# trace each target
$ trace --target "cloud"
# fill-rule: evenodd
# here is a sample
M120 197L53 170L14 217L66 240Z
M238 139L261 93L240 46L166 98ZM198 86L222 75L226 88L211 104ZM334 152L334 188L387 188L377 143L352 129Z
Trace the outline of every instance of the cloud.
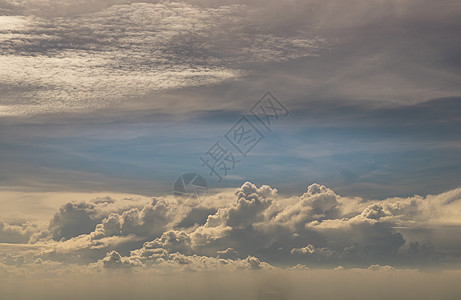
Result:
M461 188L437 195L419 196L378 200L342 197L323 185L313 183L302 196L287 197L278 195L277 190L266 185L257 186L247 181L233 192L232 202L221 202L219 207L208 211L208 218L200 224L190 222L186 227L183 221L188 218L193 209L162 198L154 198L149 202L133 202L106 197L84 202L70 202L61 207L46 229L26 223L19 225L1 223L4 240L10 244L0 244L0 253L7 262L13 259L7 255L22 256L25 264L38 260L84 264L119 265L125 267L142 265L148 268L157 265L166 271L170 267L190 270L212 268L258 269L276 265L289 266L304 265L312 268L324 266L352 266L387 265L426 266L448 263L458 263L461 256L461 245L453 239L459 227L459 212L461 208ZM14 246L22 242L22 248ZM434 235L444 231L448 233Z
M67 203L61 207L48 228L41 228L45 233L40 240L30 240L28 244L0 244L0 286L21 300L18 290L11 292L11 284L6 285L7 281L21 279L34 289L32 281L41 278L61 281L60 286L67 286L69 281L75 285L83 278L94 283L93 288L115 280L122 280L124 288L132 279L134 286L149 277L149 287L159 278L176 277L169 284L176 283L183 288L168 289L167 296L177 298L173 291L184 291L184 286L225 287L240 293L237 298L266 297L290 297L294 299L305 299L306 293L316 287L334 285L350 294L353 283L362 282L364 286L354 286L354 291L360 291L360 295L372 295L373 286L393 285L404 286L410 290L422 282L444 282L448 294L454 286L449 279L454 275L438 273L437 277L414 269L446 263L457 266L461 255L460 247L452 245L450 239L431 240L433 232L440 224L460 227L455 218L460 208L461 194L459 189L436 195L390 198L381 201L342 197L323 185L311 184L303 195L287 197L278 194L277 190L266 185L258 186L247 181L225 198L234 201L221 201L217 208L209 211L208 219L202 224L192 223L188 226L178 226L193 210L161 198L155 198L148 202L134 202L108 197L82 202ZM87 228L67 232L65 226L78 220L98 222L89 233ZM234 277L216 283L217 278L230 275ZM155 292L160 297L160 287L166 288L164 281ZM190 298L207 299L194 293ZM431 217L426 217L430 211L437 212ZM55 240L51 232L60 233ZM242 283L234 283L236 279L243 279ZM179 284L184 279L189 285ZM137 294L144 290L135 288ZM119 291L115 297L122 297Z
M124 257L121 257L119 253L115 251L111 251L110 253L107 253L106 257L104 257L101 261L104 267L107 268L125 268L137 266L141 266L143 264L138 260L132 259Z
M305 247L301 248L293 248L291 251L292 254L298 253L301 254L313 254L315 251L315 247L310 244Z
M394 267L386 265L387 266L374 265L370 265L372 266L368 267L368 270L377 271L388 272L397 270Z
M246 73L244 65L249 63L282 61L315 54L323 41L315 36L307 37L300 35L288 36L262 30L252 31L251 13L246 13L244 5L223 6L218 8L206 8L184 3L165 2L161 3L137 3L115 5L103 8L99 11L75 16L64 16L51 18L41 17L0 17L0 26L4 27L0 34L2 41L0 63L3 67L0 72L0 81L4 95L0 108L0 115L27 115L63 112L81 112L96 110L114 103L138 98L152 92L220 83L239 78ZM165 104L157 103L158 108L166 108Z
M174 213L180 213L180 211L174 207L168 205L165 201L157 199L153 199L151 203L141 208L143 209L134 208L127 210L120 214L116 214L112 213L107 217L96 227L93 237L106 236L123 236L131 234L135 234L141 236L153 236L160 235L165 231L166 227L178 217Z
M357 103L375 106L383 103L394 106L459 95L458 52L459 46L456 42L457 20L460 11L455 1L448 1L436 10L431 2L409 1L338 1L328 4L322 1L290 1L289 5L272 1L240 1L238 5L223 1L218 2L202 1L132 3L132 1L102 1L97 4L85 0L74 2L66 1L51 5L49 1L10 1L2 4L3 10L9 11L8 16L2 16L4 27L0 34L2 54L0 64L6 68L0 75L3 98L0 107L0 115L17 116L62 112L88 112L111 108L125 112L128 100L132 110L160 111L170 114L210 109L210 103L218 109L236 109L216 96L205 100L200 94L193 100L184 101L181 88L207 86L206 91L221 93L233 83L234 90L251 92L263 86L270 86L286 95L291 107L305 109L311 101ZM177 94L165 96L164 91L176 90ZM231 98L243 98L235 91ZM193 94L196 89L189 89L184 93Z
M6 265L13 265L19 267L24 263L24 257L22 256L17 256L9 255L4 258L3 258L1 262Z
M217 251L218 256L217 256L218 258L229 259L237 259L239 255L238 256L238 251L232 248L228 248L225 250L221 251Z
M75 202L69 202L62 206L50 222L48 228L49 235L56 241L69 239L84 234L88 234L95 230L96 226L104 221L109 231L110 220L116 220L121 227L120 222L124 224L124 220L130 219L126 216L130 213L140 212L147 204L142 200L134 198L127 198L115 200L107 196L93 199L89 201ZM118 215L125 213L125 216ZM144 212L148 210L146 207Z
M230 272L228 271L249 270L270 270L275 268L268 263L262 262L257 258L250 255L244 259L218 258L208 256L196 255L185 255L177 252L171 253L157 251L156 253L151 253L150 257L136 256L138 252L134 252L129 258L138 260L143 262L145 265L162 272L180 272L219 271Z
M22 222L8 223L0 220L0 243L27 243L32 235L37 232L40 231L40 227L36 225L32 224L28 222Z
M90 203L68 203L63 206L50 222L49 229L53 239L58 241L62 239L68 239L83 234L91 232L99 221L95 214L96 204Z

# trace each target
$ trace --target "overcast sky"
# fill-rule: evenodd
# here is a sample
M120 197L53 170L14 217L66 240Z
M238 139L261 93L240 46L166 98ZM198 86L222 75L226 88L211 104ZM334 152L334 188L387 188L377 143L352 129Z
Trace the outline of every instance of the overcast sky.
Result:
M461 262L461 23L460 1L396 0L173 1L87 0L72 1L4 0L0 2L0 275L48 273L52 276L76 267L83 274L120 269L141 272L257 270L287 272L337 268L357 272L397 272L404 277L419 269L458 270ZM173 184L180 174L199 173L209 186L208 196L192 207L182 205L173 197ZM229 169L210 169L206 163L220 146ZM235 141L243 123L254 135Z

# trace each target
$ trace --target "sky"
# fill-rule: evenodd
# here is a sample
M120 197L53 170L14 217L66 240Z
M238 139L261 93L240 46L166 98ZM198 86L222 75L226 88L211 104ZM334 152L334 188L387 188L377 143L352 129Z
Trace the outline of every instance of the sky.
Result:
M305 299L302 295L322 299L355 299L359 294L371 299L454 299L461 294L455 280L461 270L461 21L461 2L452 0L328 0L155 1L107 0L98 1L2 0L0 4L0 279L0 286L11 299L97 298L120 299L132 292L138 300L146 298L156 291L159 299L211 299ZM185 201L177 192L182 183L191 183L186 188L194 201ZM21 289L14 281L21 276L27 289ZM384 281L387 292L377 293ZM176 273L177 281L165 283Z

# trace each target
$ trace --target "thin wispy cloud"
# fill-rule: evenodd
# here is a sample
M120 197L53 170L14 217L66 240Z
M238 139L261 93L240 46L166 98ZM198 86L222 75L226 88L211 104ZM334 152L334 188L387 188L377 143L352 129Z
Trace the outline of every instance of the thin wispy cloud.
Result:
M5 115L23 115L65 112L89 111L104 107L114 102L129 101L148 92L220 83L240 77L246 73L244 65L250 63L283 61L316 54L324 41L314 35L307 36L301 33L284 35L251 28L252 15L246 13L243 5L224 6L217 8L203 8L183 3L165 3L159 4L137 3L126 5L115 5L102 11L75 16L46 18L34 17L29 18L2 16L2 41L0 63L2 67L1 81L7 92L2 102L1 113Z

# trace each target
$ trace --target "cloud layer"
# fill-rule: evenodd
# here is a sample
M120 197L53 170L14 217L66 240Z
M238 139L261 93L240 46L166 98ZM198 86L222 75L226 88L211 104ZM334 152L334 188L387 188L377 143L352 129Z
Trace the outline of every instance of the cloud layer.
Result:
M56 263L78 263L94 268L154 268L158 270L189 270L254 269L303 266L312 267L332 267L340 265L347 267L364 267L375 264L408 267L436 267L450 264L459 265L461 254L461 245L456 238L459 234L461 203L461 190L457 189L439 195L417 196L406 198L391 198L381 201L341 197L328 188L318 184L311 185L303 195L294 197L282 197L277 194L277 190L265 185L259 187L247 182L235 191L232 201L216 201L216 209L204 205L192 208L180 206L172 199L154 199L150 202L117 201L108 197L80 203L68 203L62 206L46 228L28 223L17 224L1 223L0 240L3 250L3 264L17 266L34 263L38 260Z
M0 110L0 115L34 114L93 110L104 107L113 102L126 101L142 96L149 92L220 83L240 77L246 72L244 66L249 63L277 62L316 54L323 41L314 35L303 33L284 34L253 27L252 16L243 5L222 6L218 8L207 8L184 3L165 2L161 3L138 3L114 5L98 11L69 16L0 16L0 52L0 82L3 92ZM164 107L163 103L156 103L157 107Z

